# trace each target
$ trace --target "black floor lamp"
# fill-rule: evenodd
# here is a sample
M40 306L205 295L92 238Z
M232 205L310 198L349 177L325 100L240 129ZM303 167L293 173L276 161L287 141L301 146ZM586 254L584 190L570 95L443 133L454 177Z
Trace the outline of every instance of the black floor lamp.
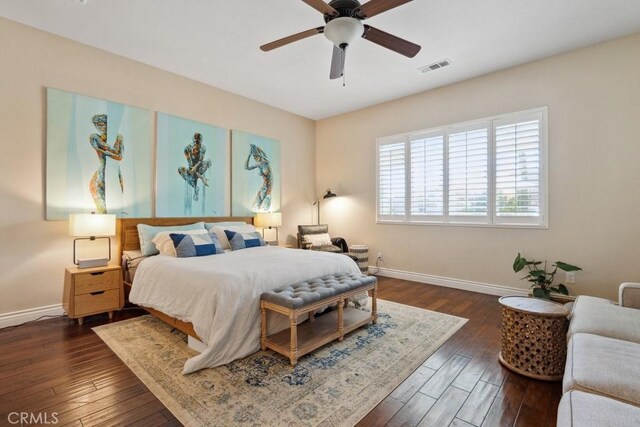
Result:
M322 199L326 199L338 196L329 189L327 189L325 193L318 198L313 205L317 205L317 210L318 216L317 214L318 225L320 225L320 202Z

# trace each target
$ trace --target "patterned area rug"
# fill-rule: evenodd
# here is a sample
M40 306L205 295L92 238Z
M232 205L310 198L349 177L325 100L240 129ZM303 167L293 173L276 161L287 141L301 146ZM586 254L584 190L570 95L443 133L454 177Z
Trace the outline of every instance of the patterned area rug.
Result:
M185 360L197 354L186 346L186 336L153 317L145 316L98 327L93 329L124 362L183 424L190 426L353 426L368 413L465 323L465 319L390 302L379 299L379 323L361 328L347 335L344 341L331 343L301 358L294 370L290 367L288 359L271 351L261 351L227 365L186 375L181 373Z

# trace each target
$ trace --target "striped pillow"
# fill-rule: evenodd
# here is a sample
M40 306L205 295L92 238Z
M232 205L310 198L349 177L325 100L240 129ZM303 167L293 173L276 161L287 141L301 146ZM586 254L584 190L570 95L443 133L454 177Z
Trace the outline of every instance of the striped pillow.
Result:
M169 236L173 242L177 257L192 257L212 255L224 253L224 251L219 242L215 233L199 234L185 234L171 233Z
M259 232L253 232L245 233L237 232L229 230L223 230L228 239L232 250L238 250L253 247L265 246L266 245L262 237Z

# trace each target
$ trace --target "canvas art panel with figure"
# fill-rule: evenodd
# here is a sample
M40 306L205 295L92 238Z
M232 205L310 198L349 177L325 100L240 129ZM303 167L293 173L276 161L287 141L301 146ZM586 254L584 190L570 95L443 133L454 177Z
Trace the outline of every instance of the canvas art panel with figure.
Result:
M122 217L143 217L151 215L151 149L153 140L152 125L152 113L147 110L109 101L48 88L47 93L47 160L46 215L48 220L67 220L70 213L94 212L115 214Z
M237 216L249 216L257 212L276 212L280 210L280 184L281 178L279 141L239 131L232 130L232 215Z
M227 141L227 130L211 125L163 113L157 113L157 154L156 183L158 189L156 199L156 215L160 217L224 216L228 210L227 193L228 184L227 161L228 146Z

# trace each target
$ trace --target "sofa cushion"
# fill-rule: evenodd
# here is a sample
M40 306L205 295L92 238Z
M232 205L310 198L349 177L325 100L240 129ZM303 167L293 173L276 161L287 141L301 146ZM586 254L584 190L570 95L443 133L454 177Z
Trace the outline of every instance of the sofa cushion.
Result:
M563 382L563 392L578 390L606 396L635 405L640 405L640 365L640 344L589 334L579 333L572 336L568 345L567 358Z
M603 336L632 342L640 344L640 310L632 308L619 307L612 302L605 299L587 296L579 296L576 300L571 315L571 320L568 333L569 338L573 335L579 333L585 333Z
M558 427L623 427L640 426L640 408L630 405L605 397L579 391L570 391L569 393L565 393L562 398L558 409L557 422Z

